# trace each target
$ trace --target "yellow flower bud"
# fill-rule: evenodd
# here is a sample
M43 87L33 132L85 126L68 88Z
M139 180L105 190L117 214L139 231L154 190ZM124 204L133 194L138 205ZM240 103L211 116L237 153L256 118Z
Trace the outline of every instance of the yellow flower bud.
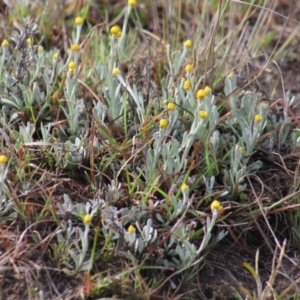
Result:
M189 90L191 86L191 84L190 80L187 80L185 81L183 86L184 90Z
M202 100L203 99L204 99L207 94L207 93L204 89L200 89L197 91L197 95L196 95L198 99Z
M191 64L187 64L185 69L186 69L187 72L192 72L193 70L193 65Z
M80 47L77 43L71 45L71 50L74 51L78 51Z
M181 186L181 190L182 192L190 188L189 187L186 183L185 184L184 182Z
M78 17L75 18L75 21L76 25L80 25L83 24L84 19L83 18L78 16Z
M128 0L128 4L131 6L136 6L137 2L136 0Z
M4 39L2 43L2 47L5 47L9 46L9 43L7 39Z
M215 199L214 201L213 199L213 203L212 201L210 208L211 206L211 210L217 210L219 212L223 211L223 207L219 200Z
M262 116L259 114L257 114L257 116L256 114L254 118L256 122L261 122L262 120Z
M59 53L57 52L53 54L53 58L56 59L60 58L59 57Z
M44 47L40 45L38 47L38 52L43 52L44 51Z
M199 115L199 117L203 119L206 118L207 118L208 113L206 111L202 110L200 110Z
M188 48L192 47L193 43L192 40L187 40L184 42L184 46Z
M167 119L161 119L159 123L159 127L162 128L166 127L168 124L169 123Z
M113 76L116 76L120 74L121 72L119 68L113 68L112 73Z
M76 67L76 63L73 61L71 61L68 66L69 70L70 71L74 71L74 70Z
M32 45L33 43L33 39L30 37L26 40L28 45Z
M175 104L173 102L169 102L167 106L167 107L169 110L173 110L175 108Z
M204 90L206 93L206 95L211 92L211 88L208 86L207 85L204 89Z
M202 100L204 98L211 92L211 88L208 86L207 85L204 89L200 89L197 91L197 95L196 95L198 99Z
M92 220L92 216L90 214L86 214L83 218L83 223L86 225L90 224Z
M4 164L7 163L8 159L9 158L5 155L0 155L0 163Z
M131 224L128 228L128 232L130 233L134 233L136 230L136 228Z
M122 33L122 32L119 26L117 25L113 25L115 26L112 26L110 30L111 34L112 34L117 37L121 37Z

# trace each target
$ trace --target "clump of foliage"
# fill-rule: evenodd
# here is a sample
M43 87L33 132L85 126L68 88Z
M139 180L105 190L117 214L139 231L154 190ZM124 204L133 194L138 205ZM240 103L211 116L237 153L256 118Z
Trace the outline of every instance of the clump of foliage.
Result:
M293 179L294 189L270 202L266 195L262 172L275 156L284 165L282 155L298 151L299 139L294 127L299 122L291 111L296 98L285 92L284 100L272 101L265 90L249 90L261 73L249 71L252 66L249 50L245 47L250 62L240 61L248 80L241 86L238 82L241 75L236 65L226 62L226 56L232 54L235 35L232 30L219 35L215 26L226 20L232 4L221 1L210 6L213 11L210 38L197 39L202 23L189 39L168 40L141 28L139 5L134 1L128 1L124 8L122 24L109 26L99 25L91 28L91 23L80 14L75 18L66 53L57 48L44 49L37 22L27 17L17 30L3 40L0 56L0 121L3 144L0 159L0 216L4 257L0 264L6 269L25 276L28 297L47 299L66 297L77 299L108 297L131 299L146 299L159 295L173 299L183 293L191 300L200 290L188 291L183 284L192 285L208 254L222 240L236 237L233 224L247 231L245 226L258 219L270 233L264 242L271 247L277 246L281 263L284 252L283 240L277 239L277 228L270 224L267 214L275 214L297 200L297 174ZM252 274L258 285L257 294L237 282L235 286L238 294L261 299L268 296L270 287L263 290L258 271L245 261L244 266ZM140 61L142 73L137 66L134 78L129 67L131 58L138 60L135 56L141 43L149 45L147 55ZM71 293L58 282L66 276L71 276L75 292ZM281 291L272 288L273 293L285 295L295 287L291 285ZM274 284L280 265L273 268L269 283ZM39 283L39 276L43 275L50 289ZM214 47L226 47L222 56ZM199 16L204 20L205 6ZM159 54L153 59L155 47ZM244 15L249 17L252 7ZM291 218L297 220L297 211Z

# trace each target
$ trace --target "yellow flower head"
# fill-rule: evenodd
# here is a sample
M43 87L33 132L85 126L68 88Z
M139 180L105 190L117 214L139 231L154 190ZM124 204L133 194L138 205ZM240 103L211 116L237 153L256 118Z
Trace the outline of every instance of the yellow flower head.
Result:
M68 66L70 72L74 71L76 67L76 63L73 61L71 61Z
M193 65L191 64L187 64L185 68L187 72L192 72L193 70Z
M83 24L84 19L83 18L78 16L78 17L75 18L75 21L76 25L80 25Z
M262 120L262 116L260 114L256 114L258 115L255 115L254 120L257 122L261 122Z
M232 70L228 75L229 79L230 78L234 76L234 72Z
M57 52L53 54L53 57L55 60L59 58L59 53Z
M28 45L32 45L33 43L33 39L30 37L26 40Z
M219 200L215 199L211 204L211 206L210 206L212 211L215 210L217 210L219 212L223 211L223 207Z
M198 90L196 95L198 99L202 100L203 99L211 92L211 88L208 86L207 85L204 89L200 89Z
M44 51L44 47L40 45L38 47L38 52L43 52Z
M112 71L112 75L115 76L119 75L121 73L120 69L116 67L117 68L113 68Z
M200 118L202 119L207 118L208 113L206 111L202 110L200 110L199 115Z
M191 86L191 84L190 80L185 80L185 81L183 86L184 90L189 90Z
M4 39L2 43L2 47L5 47L9 46L9 43L7 39Z
M188 48L190 48L194 45L193 44L192 40L187 40L184 42L184 46Z
M196 95L198 99L203 100L201 99L205 98L206 94L206 91L203 89L200 89L198 90Z
M78 51L80 47L77 43L71 45L71 50L74 51Z
M136 230L135 226L131 224L130 225L128 228L128 232L130 233L134 233Z
M211 92L211 88L208 86L207 85L204 89L204 90L206 93L206 95L210 93Z
M190 187L185 183L184 182L181 186L181 190L182 192L188 189Z
M110 30L111 34L112 34L117 37L121 37L122 33L122 32L119 26L117 25L113 25L115 26L112 26Z
M83 223L86 225L90 224L92 220L92 216L90 214L86 214L83 218Z
M128 4L131 6L136 6L137 2L136 0L128 0Z
M7 163L8 159L9 158L5 155L0 155L0 163L4 164Z
M169 102L167 106L168 109L170 110L174 110L175 106L176 105L172 102Z
M162 128L166 127L168 124L168 120L166 119L161 119L159 123L159 127Z
M244 147L240 146L238 148L241 153L244 149Z

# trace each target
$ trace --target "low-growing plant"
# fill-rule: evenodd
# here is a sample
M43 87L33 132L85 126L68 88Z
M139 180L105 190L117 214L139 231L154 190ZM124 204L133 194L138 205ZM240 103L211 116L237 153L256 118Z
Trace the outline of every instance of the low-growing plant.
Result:
M283 203L295 200L298 177L294 174L294 189L289 196L280 196L271 204L263 198L265 185L260 177L270 158L279 157L278 163L287 173L292 172L284 165L282 155L299 149L298 121L292 110L296 98L284 91L284 100L263 99L259 90L246 90L256 82L260 72L248 73L243 86L238 83L242 73L237 68L253 68L248 46L243 47L249 58L245 61L232 55L237 32L222 27L235 13L237 1L203 2L202 12L196 15L203 21L188 37L183 36L179 25L169 39L158 31L152 33L141 27L142 5L130 0L124 7L122 23L98 24L87 33L84 29L92 27L91 20L76 15L67 43L69 47L65 53L57 48L44 48L37 22L29 18L23 19L17 30L3 40L0 55L0 129L3 137L2 154L0 158L0 204L1 230L16 234L12 267L18 273L25 259L33 260L27 247L31 245L35 251L42 250L41 267L34 263L28 278L36 271L53 271L60 275L65 274L84 283L85 288L73 297L85 299L90 296L124 298L136 293L136 299L149 299L157 294L177 298L180 291L185 292L179 281L191 284L196 280L198 271L204 266L208 253L224 239L235 238L234 226L251 224L261 216L273 242L265 241L271 248L279 243L265 213L274 214L287 209ZM258 255L255 268L245 261L244 266L256 280L258 292L254 293L239 283L234 287L253 299L265 299L270 294L285 296L292 288L276 291L275 281L285 250L285 244L278 253L279 261L273 267L268 286L263 287L258 268ZM130 58L137 59L141 37L149 47L142 72L131 79ZM266 4L254 4L250 2L236 31L245 36L246 19L260 6L267 16L271 11ZM48 297L64 295L61 290L53 287ZM170 18L174 17L172 10L182 8L182 4L173 2L170 9ZM256 55L257 46L252 35L249 46ZM211 26L206 25L205 12L212 14ZM155 53L154 68L160 75L152 74L151 59ZM261 189L260 197L253 187L255 181ZM240 60L236 65L227 61L229 57ZM210 33L201 43L198 37ZM299 219L297 211L293 216L296 223ZM193 8L199 7L192 1L188 1ZM264 25L258 24L257 35ZM10 268L7 260L2 267ZM45 222L49 228L40 229ZM269 59L263 69L271 65ZM99 59L97 51L105 56ZM175 28L167 21L170 30Z

